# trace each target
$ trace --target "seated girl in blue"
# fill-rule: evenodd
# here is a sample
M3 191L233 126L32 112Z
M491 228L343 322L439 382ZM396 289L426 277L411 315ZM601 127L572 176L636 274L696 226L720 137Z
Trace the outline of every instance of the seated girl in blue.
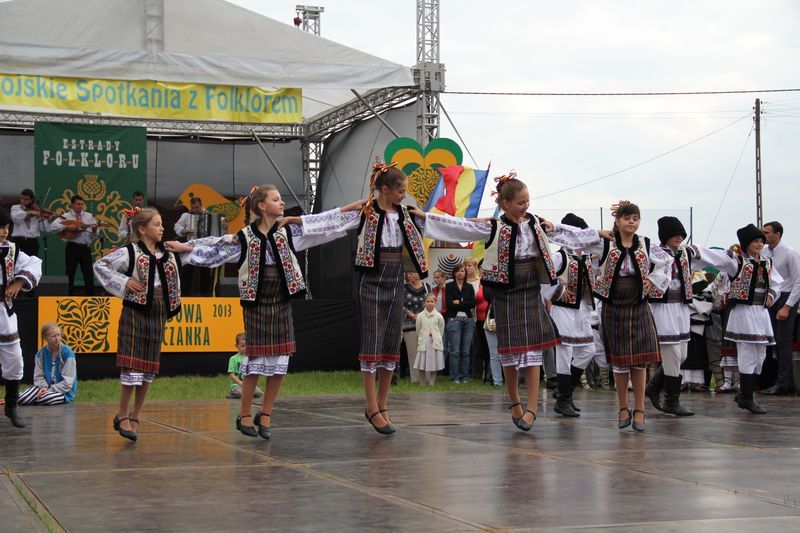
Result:
M76 395L78 386L75 355L72 349L63 343L61 339L61 330L57 324L50 322L42 326L41 335L45 345L36 353L33 386L21 393L18 400L20 405L53 405L73 402Z

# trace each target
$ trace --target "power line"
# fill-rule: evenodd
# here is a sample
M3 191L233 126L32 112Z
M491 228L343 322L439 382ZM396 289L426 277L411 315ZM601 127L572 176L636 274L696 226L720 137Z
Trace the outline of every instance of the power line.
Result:
M451 119L443 104L440 101L440 107L444 113L446 118L458 137L464 147L472 160L476 168L481 168L478 164L466 144L460 133Z
M708 232L704 245L707 246L709 239L719 215L739 165L743 155L748 145L750 136L754 130L754 126L752 126L747 136L746 140L737 160L735 167L727 184L714 218Z
M800 88L790 88L788 89L735 90L708 91L642 92L505 92L483 91L443 91L447 94L474 95L520 96L672 96L705 95L740 94L800 92Z
M639 167L663 157L695 143L707 138L728 128L752 116L751 114L747 114L730 123L711 132L686 143L636 164L603 176L586 181L572 186L539 196L534 197L533 199L540 199L552 196L603 180Z

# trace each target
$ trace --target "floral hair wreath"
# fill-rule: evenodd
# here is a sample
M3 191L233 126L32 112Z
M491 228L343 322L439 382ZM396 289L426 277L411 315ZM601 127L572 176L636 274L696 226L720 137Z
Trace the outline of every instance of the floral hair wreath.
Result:
M492 196L497 196L502 185L509 181L513 179L517 179L517 174L515 170L511 170L507 175L502 175L494 178L494 181L498 184L496 190L491 193Z
M239 198L238 202L241 208L245 208L248 203L255 192L259 189L259 185L253 185L250 190L248 194Z
M367 201L363 207L360 214L368 216L372 213L372 202L374 198L374 192L378 174L385 173L392 167L397 167L397 162L393 161L387 165L379 156L375 156L374 163L371 165L373 170L372 174L369 181L369 195Z
M139 207L135 207L131 209L123 209L123 212L125 216L129 219L133 218L135 215L142 211L143 210Z
M612 205L611 208L611 212L612 216L616 218L617 217L617 213L622 206L632 203L628 200L619 200L617 203Z

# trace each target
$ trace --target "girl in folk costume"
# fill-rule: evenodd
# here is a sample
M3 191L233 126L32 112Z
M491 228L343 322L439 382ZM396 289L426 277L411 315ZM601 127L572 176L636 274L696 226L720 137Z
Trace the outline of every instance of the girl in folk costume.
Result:
M413 366L420 372L420 383L426 383L434 386L437 372L444 368L443 338L445 331L445 322L443 316L436 309L436 296L432 293L428 293L424 300L424 310L417 314L416 323L416 329L418 337L417 356Z
M263 185L252 189L249 195L241 200L250 204L248 209L258 215L258 220L246 226L236 234L194 240L185 244L169 242L175 249L190 252L186 261L191 265L215 268L227 262L235 262L239 265L238 284L241 304L243 308L245 333L245 358L240 370L244 376L239 414L236 419L236 428L246 436L271 439L270 417L284 376L287 372L290 357L296 350L290 298L305 294L306 285L296 254L300 251L338 238L344 233L333 233L320 236L304 235L301 217L283 217L285 204L275 185ZM267 379L261 410L253 417L251 410L253 394L260 374ZM350 209L358 209L359 204L353 204Z
M529 432L536 418L536 402L544 350L559 343L541 297L541 283L555 285L556 273L547 236L538 217L528 213L529 195L527 187L513 173L497 178L497 204L504 213L498 220L470 220L428 213L426 217L426 237L449 242L486 240L485 256L481 269L482 283L494 289L493 302L499 353L510 400L512 420L519 429ZM524 373L528 394L528 408L523 408L519 395L518 380L520 368Z
M658 232L662 250L673 258L667 291L654 291L650 296L651 308L657 329L662 361L662 365L653 375L645 391L654 407L664 412L681 416L692 416L693 412L681 406L680 401L682 375L680 368L687 358L691 331L690 317L692 313L689 305L693 300L692 272L710 266L719 268L719 262L710 261L713 256L701 252L702 248L684 245L683 242L687 235L684 227L677 217L666 216L658 219ZM660 396L663 387L665 394L663 404Z
M565 246L553 255L553 262L560 288L553 299L550 315L556 327L561 343L555 347L555 352L557 379L557 388L554 392L556 400L554 409L556 413L569 417L580 417L580 409L573 402L573 390L578 385L585 370L594 357L595 353L591 316L595 306L593 294L594 285L591 256L578 253ZM589 226L583 219L569 212L562 220L561 224L585 230Z
M94 264L94 271L99 281L107 291L123 299L123 308L118 327L118 346L116 365L121 368L120 381L120 399L118 412L113 421L113 427L123 437L136 442L140 414L150 386L160 369L160 353L164 326L169 318L179 313L181 306L181 295L179 274L181 265L180 259L162 244L163 228L161 216L154 208L145 208L137 211L131 222L133 242L103 257ZM135 390L133 410L129 412L129 402Z
M0 296L2 300L0 307L0 371L5 382L5 398L4 413L15 427L22 428L27 424L19 411L18 404L19 385L23 375L23 360L18 328L17 316L13 306L13 301L22 290L29 291L35 288L41 277L41 261L38 257L30 256L19 250L14 242L8 241L12 230L12 219L6 210L0 210L0 263L2 270L0 281Z
M33 378L33 386L20 394L19 405L53 405L69 403L73 401L77 393L78 384L77 380L75 355L72 349L62 342L61 331L58 325L52 322L48 322L41 327L41 336L45 344L35 355L35 366Z
M768 310L780 294L782 278L774 268L770 259L762 257L761 252L765 243L765 237L762 231L751 223L736 232L742 251L740 255L713 250L700 249L700 256L707 256L716 263L718 268L730 278L730 291L728 295L729 312L724 334L724 340L735 342L740 380L740 390L736 396L737 406L756 414L763 414L767 412L753 397L754 389L766 355L766 347L775 343Z
M355 268L361 272L359 287L359 300L361 327L361 344L359 357L366 400L365 416L377 432L388 435L395 432L387 412L388 393L393 372L400 357L404 293L403 280L403 260L408 259L422 279L427 276L427 262L423 247L421 229L411 215L412 210L399 203L406 197L407 177L392 163L387 165L376 159L370 179L370 196L360 213L346 213L339 209L303 218L304 232L313 233L359 229L355 262ZM375 389L375 372L379 374L377 396Z
M599 267L595 283L595 295L602 301L601 326L606 355L613 368L619 405L618 427L622 429L632 424L635 431L645 431L644 401L647 364L661 360L654 320L648 304L648 297L652 294L661 295L668 287L673 259L659 247L651 245L648 238L637 235L640 222L640 209L626 200L611 208L616 220L612 239L599 239L593 243L582 245L569 229L557 226L552 241L599 257ZM630 411L626 384L631 379L634 392L634 412Z

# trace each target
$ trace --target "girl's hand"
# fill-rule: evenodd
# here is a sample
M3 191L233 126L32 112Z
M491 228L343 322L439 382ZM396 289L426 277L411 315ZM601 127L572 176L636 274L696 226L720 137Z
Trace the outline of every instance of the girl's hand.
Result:
M22 288L23 284L22 280L17 279L12 283L7 286L5 291L6 297L13 299L17 297L19 293Z
M653 289L653 285L651 281L648 279L644 281L644 292L649 295Z
M47 387L43 387L42 389L41 387L37 393L37 398L41 398L42 397L48 392L48 388Z
M126 287L127 289L135 292L139 292L144 291L145 287L143 283L132 278L130 278L126 283Z
M342 212L356 211L360 210L367 201L368 199L364 198L355 201L340 208Z
M412 205L407 207L408 211L412 214L420 218L424 218L426 217L426 213L419 208L419 207Z
M279 228L281 228L288 224L302 225L302 219L298 216L290 216L281 218L278 222Z
M550 233L554 231L554 225L550 221L542 219L540 219L540 225L544 230L546 233Z
M600 230L602 231L598 231L598 235L602 238L606 240L614 240L614 235L613 231L609 230Z
M171 252L178 253L188 253L193 251L194 247L188 244L175 241L167 241L163 243L166 250Z

